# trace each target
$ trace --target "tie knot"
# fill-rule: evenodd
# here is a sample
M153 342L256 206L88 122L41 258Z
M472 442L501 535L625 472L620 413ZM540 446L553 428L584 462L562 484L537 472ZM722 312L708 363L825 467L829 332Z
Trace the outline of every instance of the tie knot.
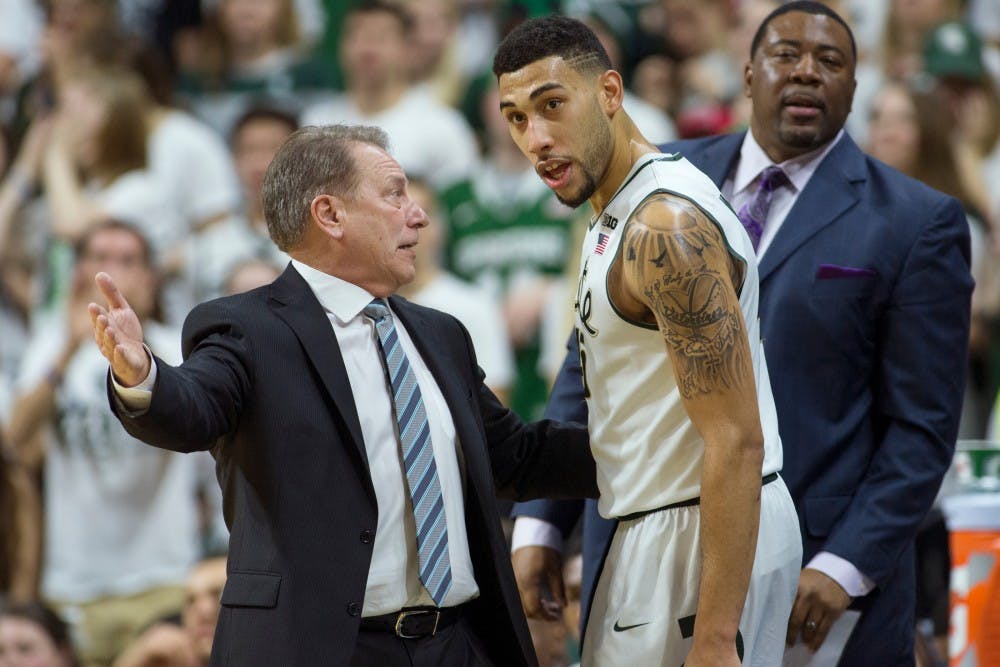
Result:
M780 166L772 165L763 170L760 175L760 180L758 186L759 189L764 189L771 191L786 182L787 178Z
M387 306L383 303L381 299L375 298L363 309L363 314L377 323L386 317L390 316L390 312Z

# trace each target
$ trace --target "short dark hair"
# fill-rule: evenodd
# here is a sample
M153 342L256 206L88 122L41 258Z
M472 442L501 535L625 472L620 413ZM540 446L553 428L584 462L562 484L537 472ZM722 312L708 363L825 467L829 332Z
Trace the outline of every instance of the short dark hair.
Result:
M234 144L239 134L245 126L257 121L268 121L283 124L288 128L290 134L299 128L299 123L296 115L275 106L251 106L239 116L232 126L229 133L230 144Z
M775 18L784 14L792 12L800 12L817 15L826 15L844 27L850 39L852 56L857 63L857 48L854 36L850 27L838 13L825 4L811 0L793 0L774 9L761 23L753 37L750 49L750 58L753 58L762 40L768 24Z
M123 220L114 218L106 218L89 227L73 244L74 261L79 262L89 252L91 243L97 235L106 231L122 231L130 234L140 243L143 265L153 273L155 286L149 318L159 322L165 322L165 314L159 277L159 258L149 238L139 226Z
M388 135L380 128L372 126L329 125L325 126L306 126L293 133L276 153L265 173L261 197L269 234L279 249L286 251L297 246L304 236L310 215L311 202L316 196L327 193L347 197L353 196L360 181L353 154L355 144L369 144L388 151Z
M146 266L155 269L156 255L149 239L145 233L136 225L123 220L112 218L108 218L98 222L86 229L73 245L74 258L77 262L90 250L90 246L94 238L99 234L109 230L127 232L136 238L140 243L143 261Z
M348 20L354 17L366 14L381 13L389 14L397 19L403 35L407 36L411 33L413 26L413 17L411 13L397 2L391 2L384 0L361 0L348 9L343 22L345 26Z
M613 69L610 58L592 30L579 20L559 15L553 15L524 21L507 35L497 49L493 62L493 73L498 79L502 74L514 72L540 59L556 56L561 57L576 70L582 72Z
M74 650L68 624L49 606L39 601L29 601L27 602L13 602L0 607L0 617L18 618L32 622L41 629L57 648L61 652L68 658L71 665L78 665Z

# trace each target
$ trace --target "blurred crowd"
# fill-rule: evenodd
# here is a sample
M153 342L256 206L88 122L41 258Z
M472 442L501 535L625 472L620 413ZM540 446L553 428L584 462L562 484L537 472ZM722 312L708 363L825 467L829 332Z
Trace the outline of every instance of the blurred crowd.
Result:
M88 301L95 300L94 273L110 272L144 320L150 347L165 360L180 361L180 323L194 303L269 283L288 261L269 239L259 197L265 168L285 138L303 124L358 123L382 126L432 224L422 232L417 279L403 294L411 300L452 312L468 326L491 389L526 419L539 418L569 330L581 215L559 204L508 137L489 67L495 46L509 28L528 17L560 11L582 18L597 32L629 88L625 107L648 139L658 143L743 129L750 113L742 79L753 33L778 0L171 0L3 0L0 8L0 498L0 667L11 665L181 665L205 665L225 569L226 533L212 459L207 453L180 455L150 448L126 436L107 408L106 364L89 340ZM976 287L968 385L961 438L987 437L1000 376L1000 284L995 274L1000 242L1000 0L843 0L829 3L851 22L859 47L858 88L846 129L871 155L963 202L972 232ZM575 621L559 632L539 633L539 655L546 666L571 660Z

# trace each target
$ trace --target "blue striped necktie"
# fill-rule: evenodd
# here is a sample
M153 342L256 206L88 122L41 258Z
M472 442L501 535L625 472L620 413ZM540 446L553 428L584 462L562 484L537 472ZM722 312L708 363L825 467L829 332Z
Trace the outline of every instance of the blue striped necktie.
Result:
M402 347L388 307L379 299L374 299L362 312L374 321L392 392L394 409L402 450L404 466L415 518L419 573L420 579L436 604L440 606L452 584L445 514L426 413L417 381Z

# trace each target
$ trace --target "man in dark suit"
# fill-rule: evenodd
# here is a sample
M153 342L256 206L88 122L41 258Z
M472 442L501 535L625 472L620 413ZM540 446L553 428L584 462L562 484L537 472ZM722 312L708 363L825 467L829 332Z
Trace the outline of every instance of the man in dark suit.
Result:
M90 305L97 343L111 363L110 400L127 431L151 444L176 451L211 450L216 459L230 539L228 570L212 658L213 665L533 665L535 659L501 532L495 493L528 499L543 493L596 495L594 466L584 429L543 422L525 426L486 389L467 332L454 318L391 295L414 275L414 246L428 218L409 196L403 171L387 152L385 134L377 128L334 126L299 130L283 145L268 169L262 195L271 238L293 258L289 268L271 285L201 305L190 314L184 326L184 364L175 368L151 357L143 346L139 322L108 275L96 276L108 306Z
M852 34L839 16L819 2L791 2L766 17L754 39L744 87L753 104L750 132L669 144L661 149L680 153L710 176L741 215L759 187L761 171L775 164L782 168L783 178L774 186L759 243L762 331L784 450L783 470L798 511L804 546L803 569L786 639L819 647L833 623L849 607L862 613L840 658L840 665L912 665L914 624L914 538L918 525L930 507L953 454L964 381L971 289L968 226L959 203L865 156L842 130L854 93L856 52ZM514 560L522 590L542 583L558 591L556 569L541 566L559 560L528 546L515 550ZM515 513L549 519L567 530L580 506L547 503L544 508L518 507ZM555 391L564 405L573 406L570 394L583 395L579 381L565 367ZM585 536L585 559L599 559L604 547L599 530ZM526 607L530 615L541 614L544 594L534 591ZM524 541L515 528L515 547Z

